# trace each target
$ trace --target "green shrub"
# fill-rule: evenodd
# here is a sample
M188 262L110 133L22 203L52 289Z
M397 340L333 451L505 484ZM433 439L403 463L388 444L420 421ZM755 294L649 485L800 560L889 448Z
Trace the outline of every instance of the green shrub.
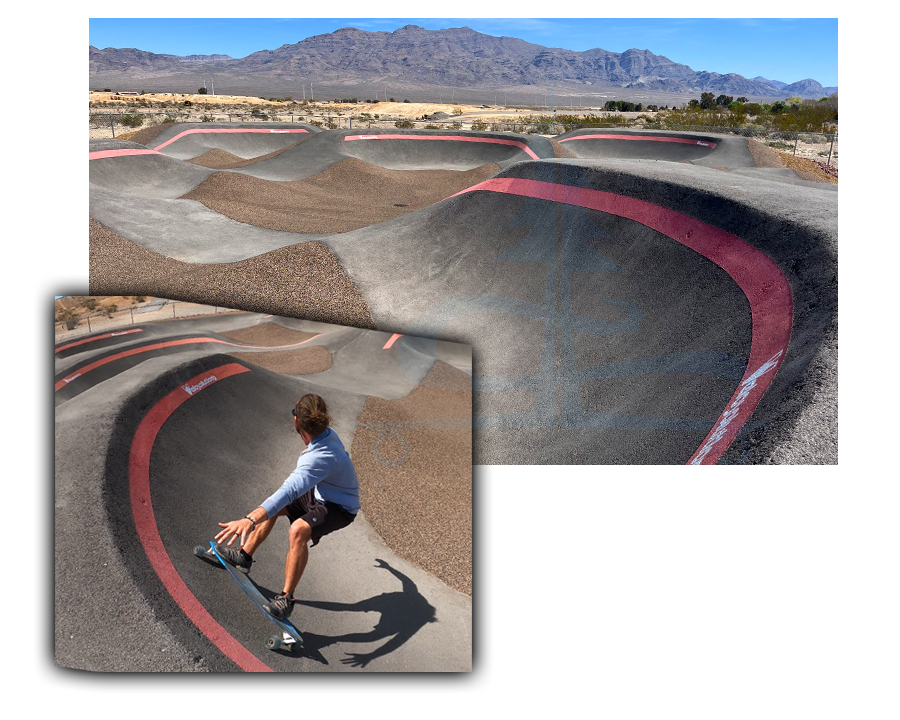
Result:
M119 123L127 127L140 127L144 121L144 116L140 114L126 115L120 116Z
M408 129L414 128L414 123L409 120L400 120L395 122L395 127L399 128Z
M433 124L426 124L423 129L436 130L440 129L441 128L437 125Z
M476 131L484 131L488 129L487 123L478 121L480 122L473 122L471 125L471 130Z
M781 141L769 141L764 144L776 150L793 150L794 145Z

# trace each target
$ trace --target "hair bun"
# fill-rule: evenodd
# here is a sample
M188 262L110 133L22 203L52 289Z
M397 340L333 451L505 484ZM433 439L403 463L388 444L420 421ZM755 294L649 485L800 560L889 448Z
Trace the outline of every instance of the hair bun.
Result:
M296 406L296 414L298 418L300 428L315 437L324 431L329 426L331 419L327 411L327 406L323 398L315 394L310 393L301 397Z

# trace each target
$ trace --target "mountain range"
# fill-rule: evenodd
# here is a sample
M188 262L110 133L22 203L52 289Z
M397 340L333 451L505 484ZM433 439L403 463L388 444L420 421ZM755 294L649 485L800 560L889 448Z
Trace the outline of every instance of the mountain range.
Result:
M269 50L262 50L239 59L223 55L168 56L129 48L89 48L89 64L92 87L98 82L130 82L217 75L221 81L268 89L302 81L369 86L398 83L405 87L479 88L487 90L502 88L574 88L581 93L619 88L634 92L693 94L708 92L753 98L782 98L793 96L817 99L837 92L837 87L824 87L812 78L790 83L758 77L749 79L734 73L699 72L648 50L629 49L619 54L598 48L580 52L537 45L516 38L488 36L467 27L431 30L410 24L391 32L371 32L348 27Z

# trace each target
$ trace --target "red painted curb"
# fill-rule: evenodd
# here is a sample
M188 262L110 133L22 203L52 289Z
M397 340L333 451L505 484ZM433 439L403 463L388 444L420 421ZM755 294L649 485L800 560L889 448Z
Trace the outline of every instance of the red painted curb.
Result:
M129 458L129 482L131 506L136 529L143 548L154 570L171 596L194 625L227 656L243 670L249 672L273 672L273 670L251 653L216 621L190 590L174 566L163 544L152 507L149 466L151 452L160 428L177 408L196 393L213 384L233 375L249 372L248 368L233 362L200 374L172 391L152 407L138 427L132 442Z
M165 142L155 148L157 151L183 137L191 134L228 133L253 133L274 134L297 133L307 133L310 131L303 129L277 129L267 128L249 129L245 128L231 129L220 129L193 129L184 131Z
M559 140L560 143L584 139L607 139L624 140L649 141L670 142L704 146L711 149L716 147L718 143L685 138L669 137L637 136L614 134L591 134L589 135L581 135Z
M399 338L403 337L403 334L397 334L395 333L386 343L383 347L383 349L390 349Z
M102 335L92 337L64 345L55 349L55 354L66 349L84 344L111 337L136 333L138 332L142 332L142 329L138 328L119 332L112 332Z
M376 134L374 135L363 135L345 136L344 141L367 140L432 140L451 141L474 142L515 146L518 147L534 159L539 159L537 155L524 143L519 141L495 138L486 138L462 136L441 136L419 135L391 134Z
M681 213L640 200L608 192L538 181L510 178L493 178L456 194L483 190L537 198L597 210L638 222L667 236L706 257L726 271L742 290L750 303L752 324L751 349L745 373L731 399L705 439L689 460L687 464L715 464L752 414L782 363L790 340L793 308L789 284L774 261L738 237Z
M55 385L55 392L74 380L95 369L113 361L138 354L168 347L190 344L209 343L215 343L245 349L259 349L276 350L297 347L320 336L320 333L299 343L281 346L252 346L233 343L209 337L184 338L177 340L163 342L131 349L107 356L74 371L60 380Z
M149 149L120 149L116 150L112 150L89 152L89 160L94 160L106 158L136 155L161 154L157 150Z

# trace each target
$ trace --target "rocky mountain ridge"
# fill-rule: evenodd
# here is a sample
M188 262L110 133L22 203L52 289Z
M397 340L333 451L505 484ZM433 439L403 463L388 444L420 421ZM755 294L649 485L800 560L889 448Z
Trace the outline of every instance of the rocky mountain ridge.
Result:
M431 31L412 24L393 31L371 32L348 27L238 59L222 55L193 55L186 57L152 53L131 48L89 48L90 77L120 76L124 80L146 79L186 72L216 73L262 84L290 78L377 83L391 81L432 86L494 88L530 86L548 87L556 85L655 91L669 93L710 93L754 97L787 97L793 95L817 99L837 91L836 87L824 87L811 78L790 84L759 77L749 79L733 73L699 72L648 50L630 49L618 54L598 48L579 52L558 48L548 48L515 38L490 36L466 27Z

